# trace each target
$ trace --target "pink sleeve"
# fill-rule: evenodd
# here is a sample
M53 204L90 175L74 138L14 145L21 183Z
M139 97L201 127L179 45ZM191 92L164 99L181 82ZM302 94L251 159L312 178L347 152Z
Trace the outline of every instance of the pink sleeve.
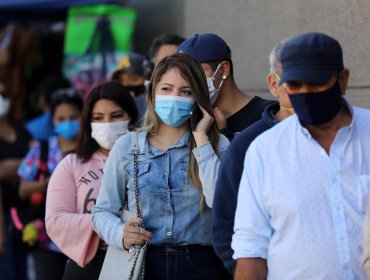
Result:
M62 252L82 267L93 259L97 250L99 242L99 238L96 233L92 230L92 222L90 214L77 213L77 208L76 204L78 187L76 185L75 173L79 170L78 163L75 156L69 155L61 161L52 175L48 186L46 204L46 213L45 220L47 233L55 244L60 248Z

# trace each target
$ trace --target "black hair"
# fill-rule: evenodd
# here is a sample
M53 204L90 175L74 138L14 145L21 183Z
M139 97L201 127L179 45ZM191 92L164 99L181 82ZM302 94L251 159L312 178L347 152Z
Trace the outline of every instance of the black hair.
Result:
M66 88L68 89L60 89L54 92L51 97L50 102L50 108L51 116L53 117L55 113L57 107L61 105L62 104L66 104L74 106L81 112L82 112L83 105L83 101L80 95L75 89L71 88Z
M185 38L176 34L170 33L164 33L154 38L148 52L148 55L151 60L153 60L157 53L159 48L163 45L174 45L178 46L183 42L185 41Z
M226 61L229 62L230 66L230 76L231 76L233 80L234 78L233 63L231 59L227 59L220 61L216 61L205 63L210 65L213 71L217 71L216 70L218 66L222 61Z
M139 114L134 100L130 94L127 88L117 81L109 81L101 84L93 88L86 99L81 117L80 126L80 131L77 142L76 151L77 157L81 158L84 162L88 161L91 157L99 148L98 143L91 136L92 128L91 130L92 114L94 105L100 100L104 99L112 101L126 111L130 118L128 130L133 130L137 124L139 118Z
M36 93L39 98L43 97L46 104L48 106L50 105L51 97L54 92L59 89L69 88L71 85L69 80L64 77L60 75L49 75L42 80L38 86L36 90Z

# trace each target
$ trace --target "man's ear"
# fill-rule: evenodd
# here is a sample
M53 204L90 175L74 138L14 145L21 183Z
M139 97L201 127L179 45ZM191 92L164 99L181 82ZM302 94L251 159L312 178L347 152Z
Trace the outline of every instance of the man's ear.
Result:
M220 71L222 74L222 76L224 76L228 77L230 73L230 63L227 61L222 61L221 64L222 62L220 69L221 67Z
M278 98L278 94L277 90L279 86L278 81L275 75L270 73L270 74L267 75L267 79L266 77L268 87L271 93L274 97Z
M350 74L349 70L346 68L345 68L339 73L339 77L338 79L341 90L341 95L344 96L348 87L348 83Z

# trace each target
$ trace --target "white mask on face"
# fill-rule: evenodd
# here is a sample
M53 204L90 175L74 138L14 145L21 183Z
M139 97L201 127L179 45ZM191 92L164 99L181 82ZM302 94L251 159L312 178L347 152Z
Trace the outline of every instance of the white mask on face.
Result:
M111 150L116 140L121 136L127 133L128 131L128 125L129 121L118 121L120 122L100 123L91 123L92 132L91 135L92 138L95 139L99 146L107 150Z
M213 82L214 78L215 80L215 75L216 75L221 65L222 64L219 64L216 69L212 77L207 77L207 83L210 96L211 104L212 105L215 103L218 97L220 89L226 77L225 74L222 78L222 80L219 85L218 89L215 88Z
M9 111L10 107L10 100L6 98L4 98L0 93L0 117L3 117L7 115Z

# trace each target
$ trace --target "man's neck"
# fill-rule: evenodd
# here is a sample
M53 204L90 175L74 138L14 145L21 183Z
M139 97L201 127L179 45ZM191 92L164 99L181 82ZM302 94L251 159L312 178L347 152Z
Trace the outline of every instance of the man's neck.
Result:
M344 127L349 125L352 121L352 116L350 112L346 106L342 106L341 110L337 114L333 119L326 123L318 126L305 126L315 140L326 150L327 154L329 154L331 145L333 142L339 130Z
M277 111L274 115L275 119L279 122L280 122L290 116L294 114L294 111L292 110L288 110L281 107L280 107L279 111Z
M214 107L218 108L222 111L226 118L227 118L236 113L245 106L251 101L252 97L240 90L236 85L234 81L225 81L219 93L219 95L214 105Z

